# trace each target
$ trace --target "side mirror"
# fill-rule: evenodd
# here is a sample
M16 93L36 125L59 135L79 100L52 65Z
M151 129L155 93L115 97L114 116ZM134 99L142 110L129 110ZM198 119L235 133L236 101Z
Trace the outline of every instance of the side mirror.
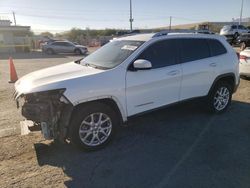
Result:
M133 63L134 69L139 70L145 70L153 68L152 67L152 65L150 61L142 59L139 59L137 60Z

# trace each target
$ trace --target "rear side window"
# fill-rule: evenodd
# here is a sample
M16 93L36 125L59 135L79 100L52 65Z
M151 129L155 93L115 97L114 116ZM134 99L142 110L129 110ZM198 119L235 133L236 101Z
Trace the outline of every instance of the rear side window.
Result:
M199 60L202 59L210 57L210 52L208 44L206 40L204 39L182 39L180 40L181 46L181 63L182 63Z
M217 40L213 39L208 39L208 43L210 48L211 54L211 56L216 56L221 55L227 53L227 51L225 47Z
M244 30L248 29L244 26L242 25L241 25L239 25L238 28Z
M238 26L234 25L230 28L235 29L237 29L237 27Z
M168 40L160 41L155 43L150 46L145 50L142 53L137 59L144 59L150 61L152 64L152 68L159 68L176 64L176 59L178 56L178 54L176 46L176 40L172 39L170 39Z
M65 41L64 46L73 46L73 44L71 43L66 43Z
M62 42L55 42L51 44L53 45L60 46L64 46L64 43Z

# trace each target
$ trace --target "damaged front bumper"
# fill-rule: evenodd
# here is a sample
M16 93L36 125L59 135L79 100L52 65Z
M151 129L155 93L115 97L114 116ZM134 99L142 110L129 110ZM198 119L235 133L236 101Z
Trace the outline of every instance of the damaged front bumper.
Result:
M17 108L21 107L21 111L22 115L27 119L25 120L30 120L34 122L33 126L28 127L30 131L34 131L41 130L43 135L45 139L58 139L63 141L67 138L68 128L72 111L73 110L73 106L67 99L63 94L66 89L61 89L59 90L55 90L43 92L34 93L22 95L15 94L15 98L17 103Z

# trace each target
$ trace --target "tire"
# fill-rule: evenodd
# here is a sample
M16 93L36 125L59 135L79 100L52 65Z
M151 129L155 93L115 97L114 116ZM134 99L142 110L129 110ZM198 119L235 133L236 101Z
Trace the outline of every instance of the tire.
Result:
M82 53L80 49L75 49L74 53L75 51L75 54L79 55L83 54Z
M240 46L240 50L242 51L245 50L246 46L246 43L244 42L242 42Z
M209 95L208 98L209 111L217 114L225 112L227 110L231 103L232 97L232 86L226 82L221 82L218 82L212 90Z
M102 103L91 103L86 105L81 108L77 109L72 118L69 133L70 140L72 144L83 150L88 151L93 151L102 148L108 144L112 139L116 131L120 121L117 114L115 110L108 106ZM102 125L100 121L103 121Z
M50 55L54 54L54 50L50 48L46 50L46 53Z

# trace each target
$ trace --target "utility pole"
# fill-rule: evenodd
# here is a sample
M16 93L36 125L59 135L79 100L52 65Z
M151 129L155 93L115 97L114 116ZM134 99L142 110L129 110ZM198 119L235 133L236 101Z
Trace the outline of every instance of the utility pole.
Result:
M130 31L134 30L133 29L133 20L134 22L132 11L132 0L130 0L130 21L129 19L130 25Z
M170 16L170 19L169 30L171 30L172 24L172 16Z
M13 12L13 16L15 27L16 25L16 21L15 12L13 10L12 14Z
M241 7L240 15L239 24L240 25L242 21L243 8L244 0L242 0Z

